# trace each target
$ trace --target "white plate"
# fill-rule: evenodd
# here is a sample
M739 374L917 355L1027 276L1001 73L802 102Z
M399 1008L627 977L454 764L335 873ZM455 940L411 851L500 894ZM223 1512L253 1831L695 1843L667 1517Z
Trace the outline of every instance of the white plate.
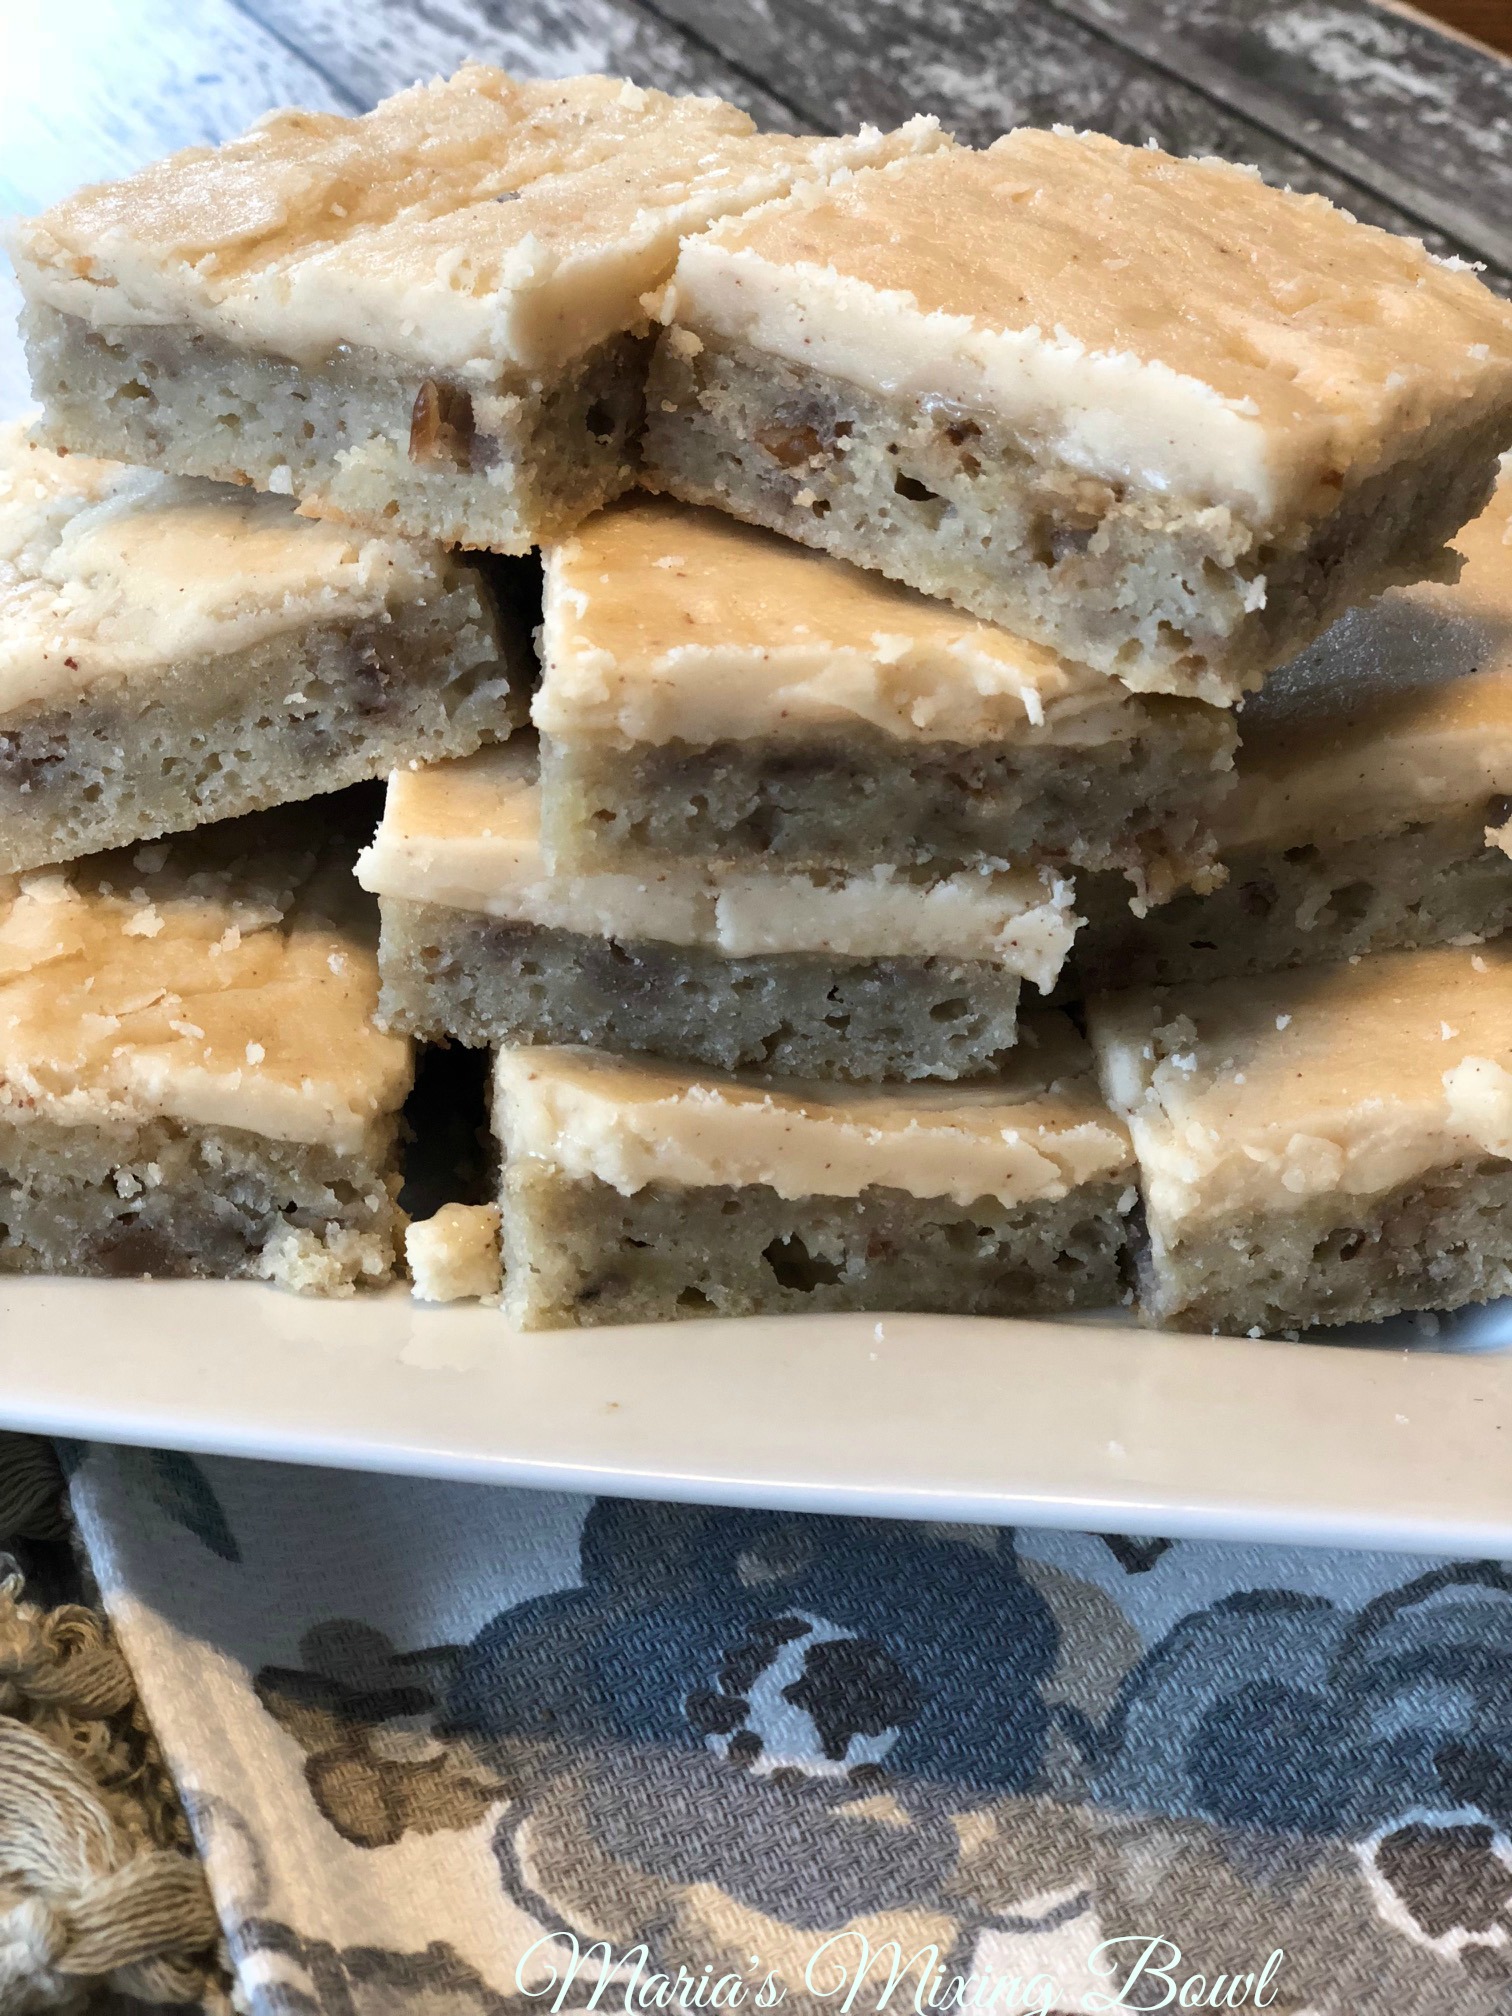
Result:
M1288 1343L1145 1334L1115 1323L1043 1323L924 1317L812 1317L516 1335L490 1309L422 1309L401 1291L337 1304L306 1301L252 1284L11 1281L0 1287L0 1422L61 1435L481 1481L822 1511L1512 1556L1512 1303L1469 1315L1429 1342L1411 1322L1367 1332L1369 1345Z

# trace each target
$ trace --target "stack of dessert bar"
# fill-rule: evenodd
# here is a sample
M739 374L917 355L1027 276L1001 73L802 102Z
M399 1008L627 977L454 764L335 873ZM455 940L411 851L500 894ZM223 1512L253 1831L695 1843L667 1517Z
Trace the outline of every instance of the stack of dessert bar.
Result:
M87 189L12 234L40 422L0 437L0 1270L263 1276L322 1293L391 1277L398 1256L400 1115L414 1074L412 1040L378 1024L377 912L352 879L362 809L325 793L504 742L525 716L534 669L528 552L625 488L634 459L651 335L640 296L668 279L683 235L791 190L939 141L932 124L835 140L760 136L734 108L597 78L526 84L474 65L448 81L401 94L361 120L284 112L222 149L192 149L115 186Z
M502 1222L505 1309L524 1326L865 1307L1027 1315L1137 1300L1148 1320L1262 1330L1483 1299L1512 1285L1512 975L1493 940L1512 922L1512 746L1512 585L1497 460L1512 439L1512 313L1469 272L1239 169L1056 130L963 149L927 121L837 140L758 136L733 108L590 78L532 85L474 66L353 120L293 113L61 205L15 237L41 419L0 497L0 869L19 874L0 928L0 1266L256 1273L327 1291L387 1273L399 1224L394 1136L415 1040L491 1050L499 1207L451 1207L408 1233L416 1285L439 1298L495 1284ZM355 884L328 895L350 815L313 796L388 771L382 820Z
M1142 1315L1178 1327L1264 1332L1372 1319L1407 1309L1451 1309L1512 1292L1512 943L1512 866L1505 831L1512 798L1512 474L1457 542L1464 563L1457 584L1403 587L1348 615L1246 705L1236 785L1217 822L1229 880L1214 894L1181 897L1137 924L1119 915L1108 889L1088 890L1090 918L1076 952L1105 1090L1130 1127L1139 1159L1147 1236L1135 1254Z

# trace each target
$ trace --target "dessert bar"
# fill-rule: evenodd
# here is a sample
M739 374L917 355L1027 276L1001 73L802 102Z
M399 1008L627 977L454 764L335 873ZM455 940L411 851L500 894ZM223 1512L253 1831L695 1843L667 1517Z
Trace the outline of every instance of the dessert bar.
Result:
M295 495L309 509L379 530L517 553L560 531L629 482L642 415L648 320L640 296L666 281L682 234L818 177L941 142L933 120L916 120L901 135L819 139L757 134L747 116L717 99L670 96L602 76L522 81L471 63L452 76L399 93L359 119L291 110L270 115L221 148L192 147L117 184L90 186L12 231L33 382L58 445Z
M1089 1006L1090 1031L1108 1101L1129 1124L1139 1164L1145 1235L1133 1239L1142 1319L1150 1324L1251 1333L1378 1319L1403 1310L1452 1309L1512 1292L1512 945L1504 940L1481 948L1437 948L1186 988L1102 996Z
M542 682L532 707L543 736L543 825L548 848L559 865L621 867L653 855L866 867L878 861L1037 861L1118 870L1134 880L1137 896L1157 900L1211 872L1213 810L1228 787L1235 731L1230 714L1193 701L1142 695L944 604L715 513L635 498L595 516L547 552Z
M0 880L0 1272L265 1278L310 1293L343 1293L390 1276L403 1220L396 1203L398 1115L412 1080L411 1044L373 1025L377 993L374 905L354 886L340 816L298 808L216 825L198 834Z
M438 548L360 535L296 516L289 500L30 446L18 428L0 429L0 873L53 862L333 790L411 760L464 754L508 730L523 703L534 658L501 563L490 570L504 590L502 609L482 572Z
M1071 884L1047 870L964 870L948 875L894 868L824 874L737 867L714 869L672 858L642 873L548 873L540 848L538 794L528 736L462 761L393 775L379 833L357 864L360 880L381 899L381 1011L389 1025L426 1039L449 1037L474 1046L583 1043L732 1069L850 1080L983 1076L998 1067L1014 1042L1022 978L1050 990L1070 947L1076 922Z
M1139 687L1229 702L1305 646L1350 605L1401 581L1441 573L1446 542L1490 497L1498 454L1512 439L1512 312L1467 270L1433 259L1419 243L1359 224L1320 197L1275 190L1247 168L1123 145L1098 134L1019 129L982 152L956 147L882 166L727 221L685 243L662 312L668 322L648 388L645 454L651 485L721 508L938 595Z
M1512 485L1502 484L1489 510L1457 536L1465 565L1457 587L1418 584L1351 613L1242 708L1236 786L1215 817L1227 883L1206 896L1183 895L1136 922L1114 877L1078 885L1089 921L1076 943L1076 972L1088 990L1196 980L1499 934L1512 926L1512 862L1486 826L1506 822L1512 806Z
M525 1328L748 1314L869 1309L1024 1315L1106 1304L1117 1299L1125 1213L1134 1202L1128 1139L1099 1099L1086 1047L1066 1020L1049 1010L1025 1026L1024 1041L1000 1079L974 1088L912 1087L864 1091L705 1077L571 1047L501 1051L495 1072L494 1123L505 1157L502 1197L507 1315Z

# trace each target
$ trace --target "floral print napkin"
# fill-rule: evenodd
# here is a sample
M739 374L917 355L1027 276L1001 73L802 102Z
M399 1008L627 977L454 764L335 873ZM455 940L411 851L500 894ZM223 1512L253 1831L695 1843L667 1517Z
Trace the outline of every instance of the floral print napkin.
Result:
M102 1590L197 1833L245 2003L254 2016L525 2016L532 2010L1036 2011L1252 2007L1320 2016L1507 2016L1512 2010L1512 1571L1508 1565L833 1518L580 1498L94 1447L74 1452L73 1504Z

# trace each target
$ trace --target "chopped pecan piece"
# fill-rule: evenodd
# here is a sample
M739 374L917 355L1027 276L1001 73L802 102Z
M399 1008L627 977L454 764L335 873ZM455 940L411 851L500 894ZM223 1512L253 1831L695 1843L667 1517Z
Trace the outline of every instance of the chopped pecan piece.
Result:
M754 440L764 451L785 468L797 467L824 455L824 445L813 427L806 425L786 425L773 424L755 431Z
M471 397L465 389L428 377L417 392L412 411L408 456L416 463L449 463L461 472L471 470L474 435L474 421Z

